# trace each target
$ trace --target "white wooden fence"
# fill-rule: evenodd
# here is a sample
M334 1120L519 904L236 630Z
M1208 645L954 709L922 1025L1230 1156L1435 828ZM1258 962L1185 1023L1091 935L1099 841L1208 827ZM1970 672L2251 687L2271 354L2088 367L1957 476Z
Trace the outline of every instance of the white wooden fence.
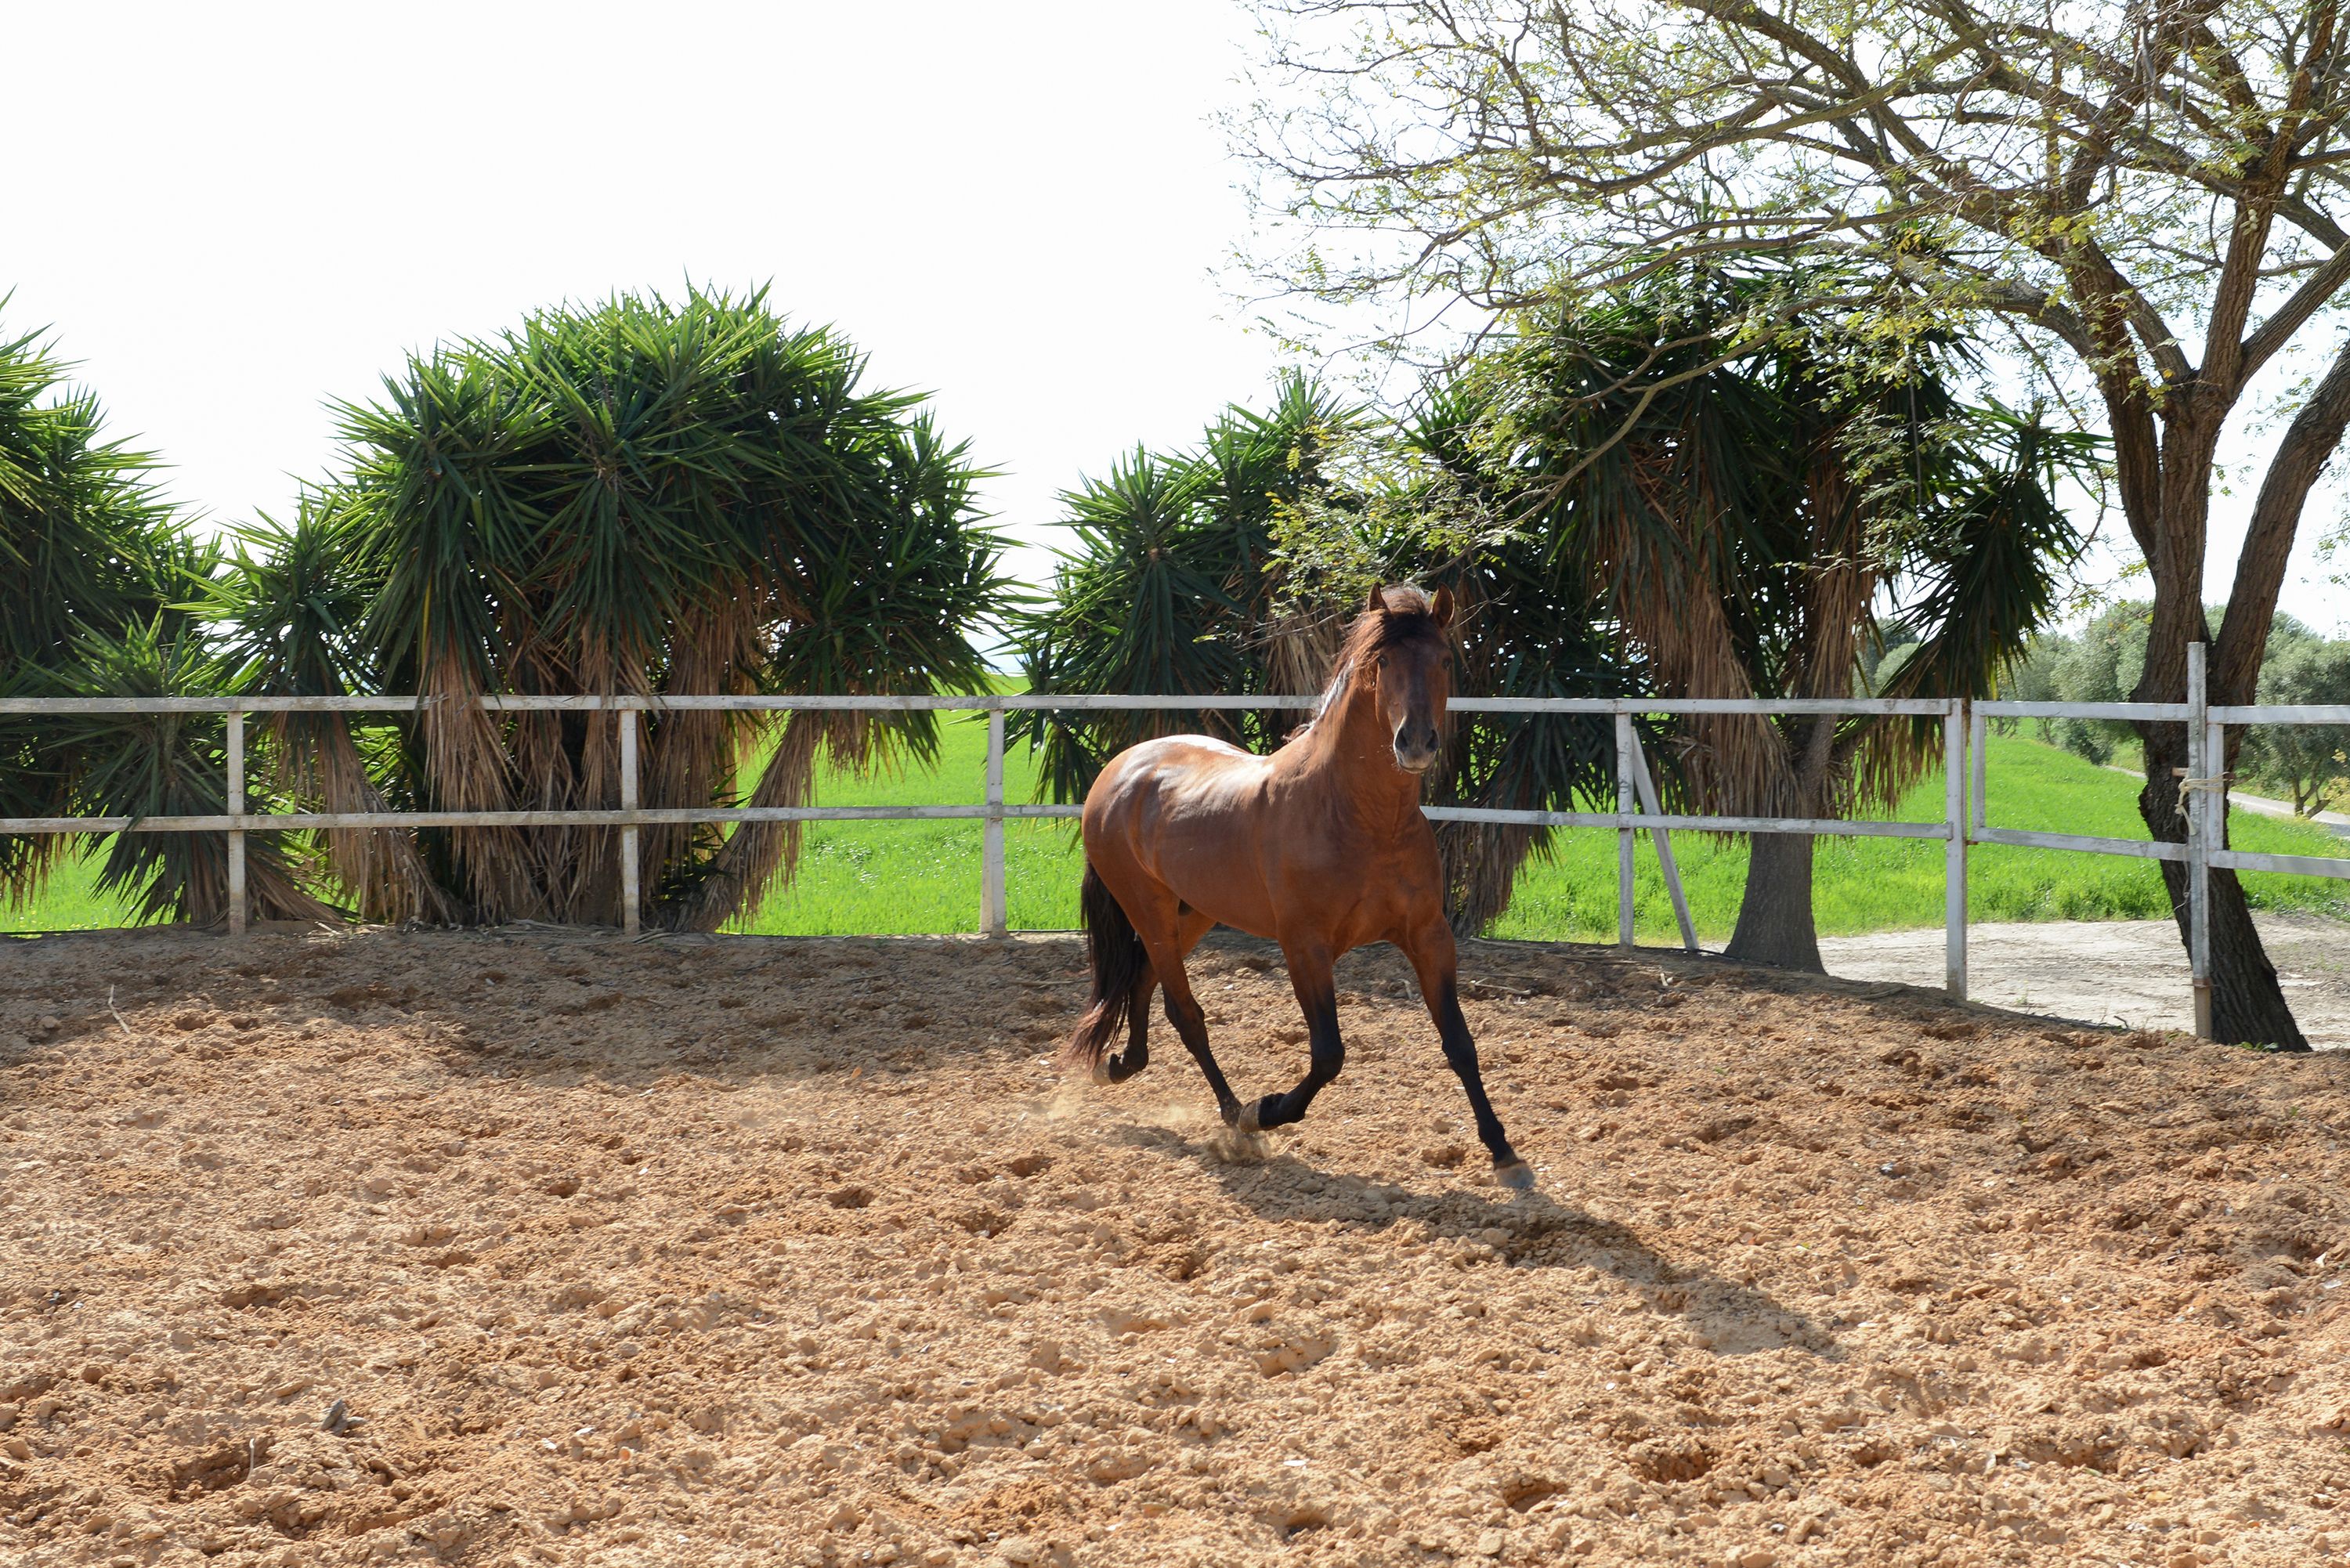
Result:
M2198 1033L2210 1033L2209 874L2213 867L2350 878L2350 857L2257 854L2222 848L2225 781L2214 772L2228 724L2350 722L2350 706L2210 706L2205 700L2205 647L2190 645L2188 701L2181 703L2052 703L1875 699L1789 700L1457 698L1455 712L1611 716L1616 730L1617 801L1612 813L1427 806L1430 819L1617 830L1618 944L1633 945L1635 834L1651 833L1685 949L1697 951L1696 937L1669 842L1672 830L1939 839L1945 843L1946 991L1956 1000L1967 996L1967 854L1970 843L1994 843L2184 862L2188 867L2192 981ZM479 700L491 711L614 711L619 718L620 805L617 809L254 814L245 809L244 723L247 714L295 711L414 712L431 701L412 696L0 699L0 713L225 713L228 810L214 815L0 818L0 834L221 832L227 835L230 933L242 935L245 923L245 839L248 832L407 826L619 826L625 930L639 930L639 833L642 826L826 821L979 819L983 835L979 930L995 938L1008 934L1003 826L1007 820L1078 816L1077 805L1010 804L1004 797L1005 714L1020 711L1183 710L1309 710L1313 696L1238 697L1003 694L967 696L503 696ZM984 802L974 805L642 808L639 804L638 713L692 711L983 711L988 716ZM1638 716L1693 713L1929 716L1943 721L1945 814L1930 822L1757 817L1664 814L1633 724ZM1990 827L1985 818L1987 722L1995 717L2069 717L2186 722L2191 759L2181 785L2188 831L2183 845Z

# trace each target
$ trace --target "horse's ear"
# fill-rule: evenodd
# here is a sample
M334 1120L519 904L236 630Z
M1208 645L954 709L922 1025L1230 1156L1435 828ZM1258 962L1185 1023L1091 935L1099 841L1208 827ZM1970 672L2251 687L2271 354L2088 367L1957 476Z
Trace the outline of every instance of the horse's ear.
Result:
M1440 629L1449 628L1452 622L1454 612L1454 601L1449 587L1440 587L1434 595L1430 614L1434 625Z
M1388 614L1388 607L1384 589L1380 585L1374 584L1369 592L1366 613L1377 613L1383 617Z

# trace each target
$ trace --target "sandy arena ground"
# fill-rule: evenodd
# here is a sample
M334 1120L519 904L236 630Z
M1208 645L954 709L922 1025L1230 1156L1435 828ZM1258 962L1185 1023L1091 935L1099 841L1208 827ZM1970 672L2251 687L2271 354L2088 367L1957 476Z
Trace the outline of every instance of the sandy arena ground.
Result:
M1475 944L1464 966L1499 1106L1544 1186L1523 1200L1493 1188L1399 958L1382 949L1340 971L1351 1063L1304 1127L1253 1159L1225 1147L1180 1048L1118 1090L1059 1085L1047 1058L1084 989L1074 940L639 942L550 933L201 936L161 931L0 944L0 1563L774 1564L1975 1563L2314 1563L2350 1553L2350 1056L2282 1058L1947 1006L1930 993L1597 950ZM1249 1095L1300 1072L1303 1030L1269 950L1220 940L1194 961L1225 1064Z

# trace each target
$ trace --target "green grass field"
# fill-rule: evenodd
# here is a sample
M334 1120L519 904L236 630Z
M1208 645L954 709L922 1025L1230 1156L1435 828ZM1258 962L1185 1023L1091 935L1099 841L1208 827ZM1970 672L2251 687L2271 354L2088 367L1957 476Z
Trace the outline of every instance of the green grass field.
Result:
M769 934L913 934L972 930L977 927L981 825L963 822L820 824L807 831L796 883L773 895L743 929ZM2152 919L2168 910L2153 862L2000 846L1972 846L1969 905L1974 920ZM2133 780L2031 739L1993 737L1989 755L1989 818L1994 826L2144 839ZM1940 924L1944 846L1929 840L1822 839L1815 849L1814 909L1824 936ZM1528 864L1497 937L1612 941L1615 930L1615 835L1606 830L1565 830L1555 836L1552 856ZM1079 864L1073 823L1009 823L1006 827L1009 917L1015 929L1066 929L1076 925ZM820 805L976 804L983 797L984 720L975 714L946 718L938 767L868 779L826 777L817 796ZM1734 925L1746 868L1745 841L1679 835L1673 843L1701 940L1719 944ZM68 867L36 908L0 914L0 930L86 929L127 923L123 905L92 892L93 862ZM2318 855L2350 853L2350 844L2320 827L2237 812L2231 815L2231 843L2243 849ZM2306 909L2350 919L2350 881L2252 874L2245 878L2256 905ZM1676 940L1670 908L1650 839L1639 837L1637 928L1642 941ZM1921 781L1888 817L1935 821L1942 812L1939 771ZM1017 747L1007 758L1007 796L1034 799L1035 759Z
M980 829L976 824L837 824L809 833L797 885L770 901L747 929L772 933L955 931L977 925ZM2159 877L2152 862L1999 846L1972 846L1969 907L1975 920L2152 919L2168 912ZM2035 741L1993 737L1988 760L1990 821L1997 826L2144 839L2131 780ZM1815 849L1815 911L1823 935L1940 924L1944 846L1939 840L1822 839ZM1519 938L1612 940L1615 931L1616 836L1607 830L1566 830L1555 836L1553 857L1531 863L1521 877L1512 909L1492 934ZM1007 894L1012 924L1028 929L1073 927L1080 863L1070 827L1057 823L1007 826ZM834 781L824 795L827 804L976 802L983 797L983 722L972 717L945 726L939 774L865 784ZM1679 835L1673 845L1701 940L1723 941L1733 928L1746 869L1746 842ZM2321 855L2350 852L2350 846L2321 828L2234 812L2230 842L2245 849ZM2251 875L2246 881L2256 902L2350 917L2350 884L2320 878ZM1672 941L1677 929L1650 839L1639 837L1636 925L1642 940ZM1920 782L1888 817L1935 821L1942 813L1939 770ZM1034 762L1017 751L1007 757L1007 795L1033 798Z
M89 857L67 862L51 877L37 901L23 909L0 906L0 932L101 929L130 924L130 901L99 895L94 888L98 867L95 854Z

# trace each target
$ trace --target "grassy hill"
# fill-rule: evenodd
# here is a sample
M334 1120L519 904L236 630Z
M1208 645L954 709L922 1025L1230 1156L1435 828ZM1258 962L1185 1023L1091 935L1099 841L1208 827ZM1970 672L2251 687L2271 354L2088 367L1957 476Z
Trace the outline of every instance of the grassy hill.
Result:
M820 824L807 832L797 883L775 896L743 929L778 934L903 934L972 930L977 925L981 826L975 821ZM1972 846L1969 905L1974 920L2151 919L2168 911L2153 862L2000 846ZM1993 737L1988 757L1990 822L2000 826L2143 838L2133 780L2031 739ZM1822 839L1816 848L1814 898L1820 932L1832 935L1941 923L1943 844L1926 840ZM1552 857L1530 863L1495 936L1612 941L1615 929L1615 835L1606 830L1566 830L1556 836ZM1079 857L1073 823L1007 824L1007 893L1014 928L1065 929L1076 925ZM976 714L946 719L939 767L868 780L828 776L817 795L824 805L976 804L983 797L984 720ZM1732 929L1747 867L1745 841L1679 834L1673 843L1701 940L1718 945ZM37 908L0 916L0 930L79 929L126 923L122 904L93 893L91 864L70 867ZM2350 844L2320 827L2238 812L2231 815L2231 842L2240 848L2318 855L2350 853ZM2245 879L2256 905L2308 909L2350 919L2350 881L2254 874ZM1637 928L1644 943L1678 940L1651 841L1639 837ZM1943 787L1939 771L1921 781L1889 817L1939 820ZM1007 795L1033 800L1036 772L1029 753L1015 749L1007 758Z

